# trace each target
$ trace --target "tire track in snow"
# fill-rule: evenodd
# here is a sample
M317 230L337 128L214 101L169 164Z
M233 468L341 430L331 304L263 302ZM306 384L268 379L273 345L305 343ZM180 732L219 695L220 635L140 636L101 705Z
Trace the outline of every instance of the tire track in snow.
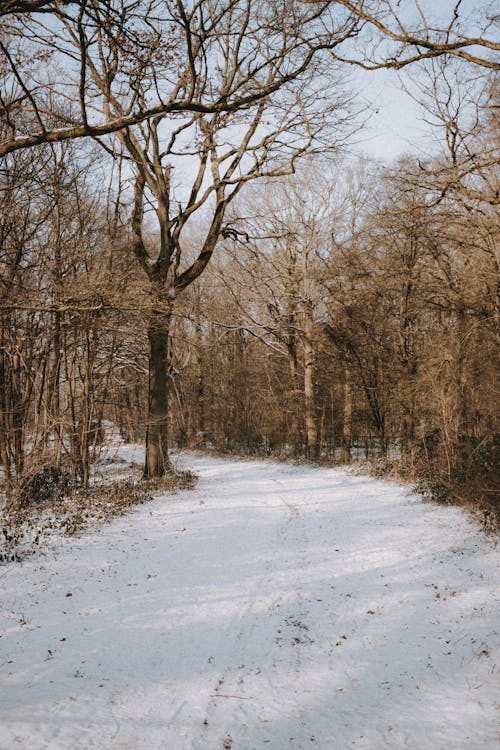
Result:
M283 594L273 598L264 611L260 608L259 597L272 586L275 574L305 569L307 554L307 538L298 505L289 501L284 493L287 489L283 481L271 476L266 478L271 490L265 494L265 506L272 512L278 511L268 544L271 555L264 560L262 570L256 583L247 593L247 603L238 620L244 624L236 629L229 662L213 684L201 735L191 743L193 750L238 747L248 747L250 725L255 723L257 717L255 703L262 692L283 689L282 676L283 672L296 681L300 676L303 646L311 642L308 635L309 627L305 622L308 612L304 610L305 601L300 584L290 602L283 606ZM298 691L294 702L297 719L302 722L301 697ZM283 560L283 549L295 551L293 559ZM258 643L266 643L265 653L258 654ZM275 485L279 488L278 492L272 490Z

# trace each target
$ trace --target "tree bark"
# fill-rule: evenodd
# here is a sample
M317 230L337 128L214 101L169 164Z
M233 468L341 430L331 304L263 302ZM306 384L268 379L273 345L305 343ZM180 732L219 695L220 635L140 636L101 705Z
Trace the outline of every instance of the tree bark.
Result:
M197 323L195 330L196 357L197 409L198 416L197 423L197 432L202 441L205 441L206 420L205 419L205 400L206 396L205 389L205 380L203 354L203 338L201 325ZM196 314L200 314L198 310Z
M344 397L343 420L343 430L342 459L344 463L349 463L351 459L352 424L352 378L349 364L346 362L344 369Z
M59 468L61 464L62 451L63 429L61 418L60 397L61 352L63 346L61 324L61 315L57 310L54 314L53 357L53 361L48 381L47 404L48 402L48 421L45 439L48 443L49 431L52 431L54 443L54 464Z
M298 361L296 340L295 336L289 336L287 344L287 358L289 367L291 384L291 390L287 400L287 404L290 416L290 424L289 428L294 450L294 456L301 456L303 451L303 428L300 417L299 411L301 391L298 368Z
M304 412L307 442L307 457L311 460L316 460L318 456L318 442L315 415L314 361L313 332L314 334L313 305L309 272L309 249L304 249L302 259L304 307L304 334L303 345L304 367Z
M149 348L149 377L146 446L144 473L144 478L157 478L172 470L168 450L168 413L169 409L168 390L169 331L171 318L171 310L152 313L148 332Z
M314 374L314 351L312 341L313 330L312 311L307 308L304 325L304 403L308 458L312 460L316 460L318 455L317 434L315 419Z
M7 370L5 362L5 348L6 344L4 332L4 322L3 317L0 320L0 460L3 467L4 482L6 491L8 496L10 495L11 485L11 467L9 451L9 442L8 433L9 429L8 418L7 389Z

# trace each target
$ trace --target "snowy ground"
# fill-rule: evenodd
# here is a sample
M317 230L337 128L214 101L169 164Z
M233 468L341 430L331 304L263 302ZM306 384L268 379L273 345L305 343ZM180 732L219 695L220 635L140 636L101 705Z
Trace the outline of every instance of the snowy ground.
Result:
M0 568L0 748L35 750L188 750L332 749L491 750L498 748L496 709L500 653L498 633L498 550L459 510L425 505L394 484L333 470L189 456L182 462L200 474L198 489L155 500L97 532L65 541L45 556Z

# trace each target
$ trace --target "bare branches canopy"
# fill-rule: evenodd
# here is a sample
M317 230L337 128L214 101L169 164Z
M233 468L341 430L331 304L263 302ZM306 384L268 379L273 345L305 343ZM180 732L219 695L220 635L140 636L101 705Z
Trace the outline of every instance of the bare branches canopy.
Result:
M335 61L371 69L384 68L400 69L419 60L449 55L485 68L497 70L500 44L494 35L499 17L485 7L466 13L461 0L442 18L435 21L432 12L425 16L419 3L402 5L391 0L311 2L304 0L283 0L272 2L221 0L182 2L158 0L124 0L69 2L21 2L6 0L0 4L2 27L0 38L2 89L2 126L0 155L42 143L89 136L100 137L159 115L234 113L274 95L285 85L300 79L307 69L326 54ZM120 100L122 106L103 111L104 90ZM224 85L220 84L220 72L224 71Z

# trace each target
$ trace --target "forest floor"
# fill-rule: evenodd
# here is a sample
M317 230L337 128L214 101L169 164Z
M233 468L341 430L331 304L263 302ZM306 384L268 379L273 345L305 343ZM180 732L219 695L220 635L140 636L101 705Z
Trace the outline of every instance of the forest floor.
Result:
M334 469L261 462L249 462L185 454L179 464L200 474L197 487L171 496L161 496L98 529L56 541L41 554L0 567L0 750L230 750L362 749L367 750L492 750L498 746L496 715L500 666L498 548L460 509L426 504L399 485Z

